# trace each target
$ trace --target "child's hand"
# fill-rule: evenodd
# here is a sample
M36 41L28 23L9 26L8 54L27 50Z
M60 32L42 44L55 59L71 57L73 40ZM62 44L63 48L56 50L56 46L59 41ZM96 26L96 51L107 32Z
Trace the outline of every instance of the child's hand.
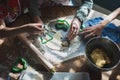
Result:
M38 35L42 35L43 31L44 33L44 28L41 27L43 26L39 23L29 23L31 24L27 24L25 25L27 29L27 32L32 33Z
M81 24L77 18L75 18L72 22L70 28L70 32L69 30L67 37L69 41L70 39L70 41L75 38L79 31Z
M96 36L100 36L104 27L105 26L100 25L102 24L98 24L91 27L88 27L84 29L83 30L80 34L84 35L85 38L88 38Z

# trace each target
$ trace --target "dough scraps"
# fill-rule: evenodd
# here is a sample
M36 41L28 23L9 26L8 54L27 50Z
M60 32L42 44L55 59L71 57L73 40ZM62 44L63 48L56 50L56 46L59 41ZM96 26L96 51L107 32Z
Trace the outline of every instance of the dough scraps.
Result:
M110 60L108 56L107 57L107 53L105 53L102 49L98 49L98 48L94 50L93 51L90 56L91 56L91 57L93 61L98 67L102 67L106 64L109 64L110 62Z

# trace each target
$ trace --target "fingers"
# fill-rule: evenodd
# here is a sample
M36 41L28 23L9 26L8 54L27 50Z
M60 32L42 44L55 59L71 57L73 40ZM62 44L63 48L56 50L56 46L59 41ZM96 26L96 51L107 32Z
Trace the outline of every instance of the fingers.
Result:
M45 29L41 27L37 26L34 27L39 31L44 31Z
M85 28L80 34L84 36L84 38L88 38L96 36L96 33L92 27L88 27L90 28Z
M86 35L92 32L92 30L88 28L85 28L85 30L84 28L82 32L79 33L82 35Z
M70 41L75 38L79 31L80 25L81 27L81 22L76 18L74 18L71 24L70 29L68 33L68 37L67 35L68 40L70 40Z
M84 38L89 38L97 35L93 34L95 33L90 33L86 35L85 34Z
M77 25L72 25L68 34L68 39L71 40L77 35L78 31L78 27L75 26Z
M39 35L43 35L44 29L38 27L34 27L34 29L32 29L32 31L30 32L31 34L39 36ZM32 32L32 33L31 32Z
M44 32L44 28L38 26L43 26L39 23L29 23L31 24L27 24L27 30L28 32L33 34L36 35L36 34L40 35Z
M72 40L77 34L77 30L78 29L74 28L73 29L71 32L70 36L70 40Z

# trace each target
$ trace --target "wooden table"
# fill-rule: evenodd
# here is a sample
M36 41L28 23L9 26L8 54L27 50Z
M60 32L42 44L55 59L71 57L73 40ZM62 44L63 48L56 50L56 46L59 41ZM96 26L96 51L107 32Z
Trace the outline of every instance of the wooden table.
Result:
M87 61L85 57L86 56L79 56L75 58L69 60L58 64L56 65L51 64L46 58L45 60L45 58L37 48L28 40L24 34L20 34L19 36L18 34L18 38L24 43L27 48L31 50L36 57L37 59L38 57L40 64L41 62L43 66L49 71L53 70L55 67L56 71L61 72L74 72L72 73L77 72L89 72L91 80L108 80L108 78L111 78L111 80L115 80L115 78L111 76L117 73L120 74L120 71L117 71L118 69L120 70L120 67L116 68L117 70L113 71L101 72L102 71L91 69L87 63L86 65ZM58 17L74 14L77 8L75 7L70 8L70 7L49 7L42 9L42 10L44 14L43 15L43 19L45 22L51 19L54 19ZM11 26L24 24L30 22L31 22L31 21L28 15L23 15L21 19L21 17L16 20L16 22ZM90 17L107 16L96 11L92 10L92 11L89 16L88 19L92 18ZM117 23L120 21L118 20L113 21ZM51 10L48 14L47 10ZM66 12L65 10L67 10L67 14ZM68 13L69 12L71 13ZM59 15L61 16L58 16ZM102 76L101 74L102 73Z

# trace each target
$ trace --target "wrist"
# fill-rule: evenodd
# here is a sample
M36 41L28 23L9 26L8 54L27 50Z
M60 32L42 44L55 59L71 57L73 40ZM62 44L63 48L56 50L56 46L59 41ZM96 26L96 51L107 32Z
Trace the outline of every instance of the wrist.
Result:
M78 23L83 23L83 21L78 17L73 18L76 19L80 22Z
M103 28L107 27L106 26L109 22L109 20L104 20L99 23L102 27Z
M74 18L73 23L77 24L80 28L81 22L77 19L79 18Z

